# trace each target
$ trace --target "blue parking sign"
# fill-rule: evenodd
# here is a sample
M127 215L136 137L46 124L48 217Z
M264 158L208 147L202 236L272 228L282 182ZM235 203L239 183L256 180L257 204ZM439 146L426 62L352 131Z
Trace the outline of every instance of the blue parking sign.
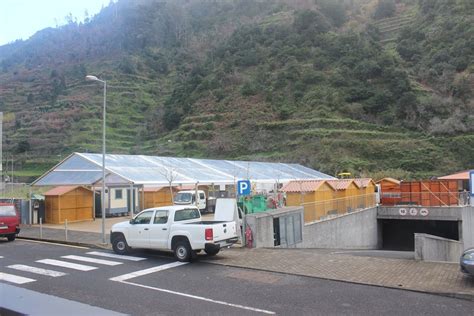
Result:
M249 180L241 180L237 182L237 194L243 196L245 196L250 195L251 189L251 185Z

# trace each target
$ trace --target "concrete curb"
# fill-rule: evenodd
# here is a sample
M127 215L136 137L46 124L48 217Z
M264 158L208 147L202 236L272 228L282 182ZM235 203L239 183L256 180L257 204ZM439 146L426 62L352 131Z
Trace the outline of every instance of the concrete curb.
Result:
M101 249L111 249L111 245L109 244L93 244L83 243L71 241L60 240L40 238L23 236L18 236L17 239L27 240L38 241L47 243L51 243L67 245L75 246L92 248Z

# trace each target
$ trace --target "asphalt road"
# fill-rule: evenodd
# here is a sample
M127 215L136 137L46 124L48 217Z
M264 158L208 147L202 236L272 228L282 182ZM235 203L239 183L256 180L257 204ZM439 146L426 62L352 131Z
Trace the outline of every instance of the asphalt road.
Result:
M200 315L204 314L233 315L251 314L310 315L344 314L357 315L389 314L420 315L473 314L474 302L401 290L351 284L305 277L228 267L201 262L186 264L177 263L171 255L158 252L136 252L132 256L143 260L132 261L127 258L117 258L105 257L112 252L104 250L76 248L67 246L17 240L11 243L0 241L0 306L13 311L32 314L65 315L101 315L119 313L138 315Z

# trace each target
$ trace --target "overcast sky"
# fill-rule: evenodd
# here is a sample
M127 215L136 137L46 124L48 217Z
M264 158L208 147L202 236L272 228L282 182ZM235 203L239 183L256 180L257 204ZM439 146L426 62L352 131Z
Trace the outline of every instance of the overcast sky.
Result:
M39 30L49 27L53 27L65 24L65 17L70 13L80 21L84 19L86 9L91 17L99 12L103 6L107 6L111 0L0 0L0 46L19 39L27 39Z

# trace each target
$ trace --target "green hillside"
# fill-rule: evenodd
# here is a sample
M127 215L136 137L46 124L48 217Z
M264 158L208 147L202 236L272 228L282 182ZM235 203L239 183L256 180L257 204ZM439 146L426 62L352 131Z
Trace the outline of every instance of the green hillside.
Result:
M82 24L70 19L67 24L58 28L42 30L27 41L20 41L0 47L0 111L4 112L4 153L15 157L17 168L29 176L40 173L73 151L101 152L102 85L84 80L86 73L108 80L107 114L107 152L296 162L333 174L347 170L357 175L425 177L474 167L474 104L472 100L474 83L474 27L471 0L395 1L390 0L218 1L192 0L187 1L119 0Z

